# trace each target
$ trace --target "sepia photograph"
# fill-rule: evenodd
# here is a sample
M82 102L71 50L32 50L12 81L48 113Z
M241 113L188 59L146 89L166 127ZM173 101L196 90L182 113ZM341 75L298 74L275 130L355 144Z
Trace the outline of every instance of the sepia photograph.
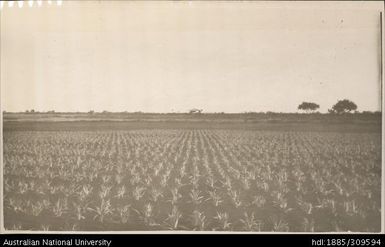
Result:
M65 1L0 1L1 162L1 228L4 233L30 232L209 233L378 233L384 231L382 120L383 96L383 1L377 1L266 1Z

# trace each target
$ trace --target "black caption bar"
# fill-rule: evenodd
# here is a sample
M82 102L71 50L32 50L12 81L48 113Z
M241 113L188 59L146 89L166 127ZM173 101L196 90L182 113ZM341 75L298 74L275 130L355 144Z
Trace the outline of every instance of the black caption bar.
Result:
M118 234L75 234L64 234L6 234L0 236L0 242L1 246L99 246L103 247L122 246L136 246L136 244L144 245L149 244L163 244L179 246L186 244L195 244L199 245L206 244L214 244L217 246L222 243L239 245L249 240L255 246L265 246L265 244L276 246L311 246L315 247L322 246L328 247L337 246L385 246L385 240L384 235L373 235L361 234L357 235L325 234L320 235L310 234L221 234L126 234L128 235Z

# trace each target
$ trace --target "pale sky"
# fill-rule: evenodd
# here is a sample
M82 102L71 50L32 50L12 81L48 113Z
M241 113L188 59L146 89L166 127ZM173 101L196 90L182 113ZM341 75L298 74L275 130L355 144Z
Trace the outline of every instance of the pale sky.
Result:
M295 112L302 101L308 101L320 104L320 111L324 112L340 99L350 99L358 105L358 110L380 110L380 51L379 12L383 6L382 2L188 2L64 1L59 7L54 0L50 6L46 1L40 6L29 7L26 1L22 9L15 4L11 9L6 3L1 10L1 101L3 111L24 111L28 109L66 111L103 111L184 112L192 108L200 108L207 112L229 112L262 111Z

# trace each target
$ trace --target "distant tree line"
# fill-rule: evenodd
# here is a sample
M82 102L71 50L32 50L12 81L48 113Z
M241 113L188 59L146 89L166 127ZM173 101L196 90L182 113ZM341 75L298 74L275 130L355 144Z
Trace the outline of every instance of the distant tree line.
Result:
M333 114L341 114L346 113L357 112L357 105L353 102L347 99L342 99L344 100L340 100L335 104L333 105L331 109L328 109L328 113ZM313 112L321 107L317 104L312 102L303 102L298 106L298 110L300 110L304 111L308 113ZM367 113L369 112L364 112Z
M357 110L357 106L353 101L346 99L341 100L337 100L339 101L331 107L328 111L329 114L334 114L355 113L359 113ZM320 108L320 105L316 103L312 102L303 102L296 108L299 110L308 113L320 113L315 111ZM25 111L25 113L46 113L51 114L58 113L53 110L48 111L44 112L35 111L34 109L30 109ZM198 114L202 113L203 109L194 108L188 111L189 114ZM372 114L381 113L378 111L374 112L368 111L363 111L362 114ZM273 112L269 111L264 114L279 114L279 112ZM103 114L115 113L104 110L105 111L99 112ZM89 110L88 114L93 114L97 113L93 110ZM258 112L243 112L246 114L255 114ZM138 111L132 113L136 114L141 114L144 112ZM225 112L216 112L215 114L225 114ZM125 111L120 113L130 113ZM5 109L2 113L6 113Z

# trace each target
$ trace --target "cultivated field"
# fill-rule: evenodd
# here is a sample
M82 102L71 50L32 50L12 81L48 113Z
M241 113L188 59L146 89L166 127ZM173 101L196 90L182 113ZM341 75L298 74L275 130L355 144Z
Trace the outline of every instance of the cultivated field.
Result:
M6 229L29 230L182 230L251 231L380 231L381 205L381 133L377 131L304 131L299 127L295 129L281 131L240 128L168 128L79 130L75 131L4 130L4 220Z

